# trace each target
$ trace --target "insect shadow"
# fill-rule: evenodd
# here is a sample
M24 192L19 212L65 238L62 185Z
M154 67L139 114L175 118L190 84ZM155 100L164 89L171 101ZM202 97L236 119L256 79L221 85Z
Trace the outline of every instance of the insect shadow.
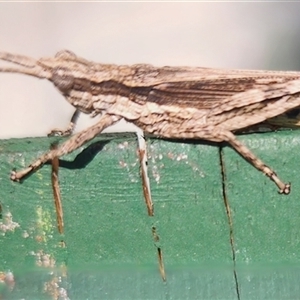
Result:
M59 167L60 167L72 170L73 169L81 169L85 168L104 147L104 146L110 142L110 140L106 140L104 141L98 141L91 144L83 150L77 155L73 161L69 161L61 159L59 159ZM47 162L48 165L51 162Z
M91 144L78 154L73 161L69 161L61 159L57 160L59 161L59 167L60 167L72 170L77 169L82 169L86 167L94 158L104 147L104 146L110 142L110 140L106 140L102 141L98 141ZM21 183L25 180L32 175L32 173L28 173L18 182ZM51 161L47 161L44 165L48 165L52 163ZM55 142L51 144L58 144Z
M187 139L180 139L164 138L160 138L160 140L161 140L172 143L179 143L195 145L206 145L219 147L223 143L214 142L205 140Z

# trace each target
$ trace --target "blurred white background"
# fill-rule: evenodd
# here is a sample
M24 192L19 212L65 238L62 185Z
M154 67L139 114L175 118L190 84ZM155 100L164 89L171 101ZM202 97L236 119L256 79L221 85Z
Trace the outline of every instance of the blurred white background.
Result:
M35 58L53 56L58 50L68 49L87 59L99 62L121 64L150 63L158 66L169 65L181 65L230 68L300 70L300 20L299 16L300 4L287 2L277 3L183 3L67 3L15 3L1 2L0 7L0 50L27 55ZM22 75L0 73L0 138L35 136L44 136L53 128L58 127L62 128L66 127L74 110L48 81ZM76 131L85 128L90 121L89 117L80 117Z

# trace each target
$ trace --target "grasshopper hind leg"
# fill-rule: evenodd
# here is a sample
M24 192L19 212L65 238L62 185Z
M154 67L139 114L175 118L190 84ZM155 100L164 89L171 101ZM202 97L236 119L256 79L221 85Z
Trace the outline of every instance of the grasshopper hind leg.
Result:
M267 176L278 186L280 195L281 194L289 194L290 192L290 187L291 187L290 183L287 184L282 181L281 180L271 168L267 166L264 162L257 157L242 143L236 138L234 134L229 131L222 131L217 133L219 138L222 136L222 140L227 142L242 156L248 161L257 169L262 172Z

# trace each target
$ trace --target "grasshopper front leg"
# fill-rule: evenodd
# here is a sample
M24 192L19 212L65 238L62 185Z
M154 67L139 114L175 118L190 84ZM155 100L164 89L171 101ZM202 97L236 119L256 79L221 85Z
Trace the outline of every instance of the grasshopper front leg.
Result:
M72 116L72 117L67 128L66 129L62 129L56 128L52 130L51 131L48 135L48 137L53 136L68 136L72 134L75 128L80 112L78 109L76 109Z
M107 127L114 124L120 119L120 117L109 115L104 115L96 124L82 131L75 135L59 146L55 149L51 150L40 157L26 168L20 171L12 171L10 176L11 180L15 181L19 181L26 177L37 170L44 164L50 160L54 159L55 157L59 157L71 152L75 150L90 140L94 138L100 133Z

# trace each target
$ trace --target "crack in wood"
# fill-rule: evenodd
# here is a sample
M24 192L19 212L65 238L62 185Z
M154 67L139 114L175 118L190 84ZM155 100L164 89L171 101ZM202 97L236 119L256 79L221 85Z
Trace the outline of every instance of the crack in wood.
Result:
M157 242L158 244L160 239L155 226L152 226L151 231L152 229L152 234L155 246L157 249L158 260L159 268L160 273L163 280L164 281L166 281L166 274L163 259L163 255L161 246L157 244Z
M236 254L234 240L233 224L230 207L227 195L226 188L226 175L225 164L222 150L222 146L220 147L219 148L219 157L221 170L222 182L222 187L223 199L226 211L227 219L228 219L229 231L231 249L232 253L233 267L233 272L235 284L236 291L237 295L237 299L240 300L240 291L236 269L236 259L235 252Z

